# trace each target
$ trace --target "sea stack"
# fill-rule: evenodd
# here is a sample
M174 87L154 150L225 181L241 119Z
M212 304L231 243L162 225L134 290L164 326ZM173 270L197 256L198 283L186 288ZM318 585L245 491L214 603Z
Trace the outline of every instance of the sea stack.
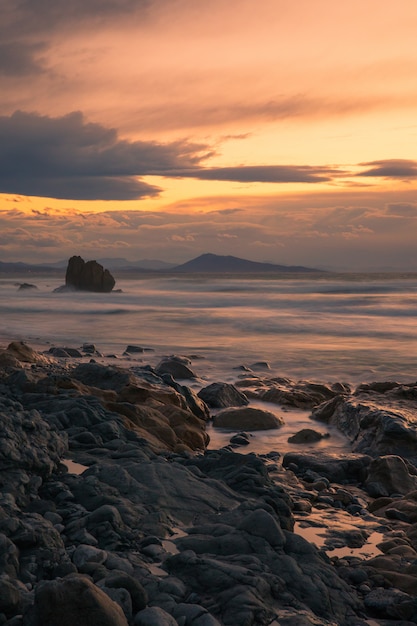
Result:
M69 259L66 272L65 283L66 287L83 291L100 292L111 292L115 285L115 280L109 271L95 260L85 262L80 256L74 256Z

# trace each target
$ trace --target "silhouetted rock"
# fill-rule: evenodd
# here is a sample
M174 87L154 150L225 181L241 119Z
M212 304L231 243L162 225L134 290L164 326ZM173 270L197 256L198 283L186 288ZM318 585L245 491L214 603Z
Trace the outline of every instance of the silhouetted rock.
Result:
M65 284L66 288L71 288L84 291L99 292L111 292L115 284L115 280L108 270L94 260L85 262L80 256L74 256L69 259L66 273Z
M21 283L18 288L18 291L27 290L33 290L37 289L37 286L33 284L29 283Z

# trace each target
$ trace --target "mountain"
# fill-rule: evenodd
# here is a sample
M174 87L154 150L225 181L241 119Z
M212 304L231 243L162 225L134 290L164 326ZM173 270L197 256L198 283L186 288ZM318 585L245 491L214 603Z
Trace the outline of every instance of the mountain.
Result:
M179 273L307 273L320 273L325 271L301 266L288 266L257 262L231 256L223 256L207 253L178 266L162 261L145 259L137 261L129 261L123 258L107 258L97 259L97 262L110 271L132 276L136 273L156 273L160 272ZM31 274L35 273L62 274L67 266L68 260L51 263L30 264L21 262L0 262L0 273L6 274Z
M171 272L192 273L314 273L321 273L321 270L300 266L289 266L258 262L248 260L232 256L222 256L209 253L206 253L181 265L175 267L170 270Z

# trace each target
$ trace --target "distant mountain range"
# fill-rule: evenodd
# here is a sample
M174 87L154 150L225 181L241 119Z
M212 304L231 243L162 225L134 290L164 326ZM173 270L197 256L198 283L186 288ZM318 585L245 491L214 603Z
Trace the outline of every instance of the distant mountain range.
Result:
M108 269L116 275L126 273L143 272L147 273L151 272L178 273L252 273L316 273L324 271L302 266L289 266L251 261L233 256L224 256L206 253L180 265L171 264L163 261L146 259L133 262L123 258L105 258L97 260L104 268ZM20 262L9 263L0 261L0 273L11 273L30 274L38 272L62 275L66 268L69 261L64 260L55 263L31 264Z
M224 256L206 253L181 265L177 266L169 271L179 273L300 273L321 272L321 270L300 266L288 266L269 263L256 262L232 256Z

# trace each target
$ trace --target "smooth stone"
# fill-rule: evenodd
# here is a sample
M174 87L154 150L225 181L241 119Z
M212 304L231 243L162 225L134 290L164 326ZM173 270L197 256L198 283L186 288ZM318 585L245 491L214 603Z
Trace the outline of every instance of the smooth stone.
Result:
M325 435L319 432L312 429L305 428L299 431L292 436L287 439L288 443L299 444L310 443L319 441L324 438L330 435Z
M213 417L213 425L216 427L232 429L241 429L249 431L275 429L280 428L284 423L283 419L268 411L251 407L225 409Z

